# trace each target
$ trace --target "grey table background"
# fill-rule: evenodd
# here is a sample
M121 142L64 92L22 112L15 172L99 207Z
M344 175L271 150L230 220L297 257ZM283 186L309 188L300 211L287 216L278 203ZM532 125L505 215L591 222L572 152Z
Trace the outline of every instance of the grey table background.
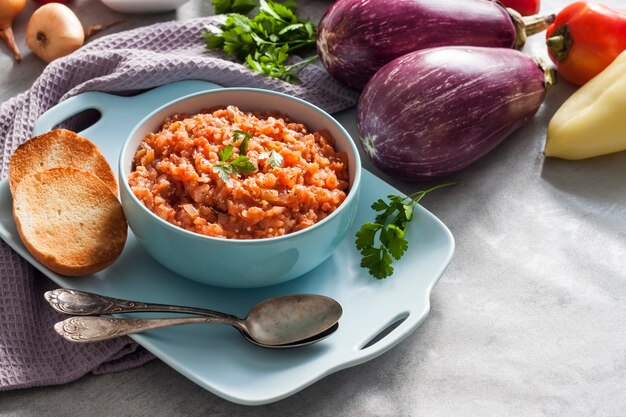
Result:
M424 324L399 345L373 361L333 374L288 399L265 406L249 407L232 404L203 390L158 360L135 370L102 376L88 376L66 385L0 393L0 416L208 416L456 416L626 416L626 152L579 162L543 159L542 152L548 120L560 105L575 89L563 81L549 93L537 115L489 155L457 176L461 184L425 198L424 205L447 224L456 238L457 248L453 261L432 294L432 309ZM84 24L102 23L122 17L127 21L111 30L118 31L161 21L208 15L213 12L208 0L192 0L176 12L145 16L119 15L107 9L96 0L75 0L73 6ZM23 31L33 6L30 2L27 11L16 20L14 28L24 56L22 64L13 64L3 44L0 49L0 103L27 89L45 67L23 44ZM301 12L317 21L330 1L302 1ZM401 182L385 176L364 160L365 166L406 193L421 189L424 185ZM525 52L546 56L540 34L527 44ZM353 110L336 115L356 137ZM571 1L553 0L544 4L544 11L558 11ZM624 0L603 0L603 4L626 7Z

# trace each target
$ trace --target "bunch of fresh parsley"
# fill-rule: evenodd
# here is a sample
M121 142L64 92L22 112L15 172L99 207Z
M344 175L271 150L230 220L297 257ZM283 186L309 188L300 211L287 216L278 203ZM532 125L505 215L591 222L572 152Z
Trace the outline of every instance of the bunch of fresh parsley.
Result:
M303 53L314 50L316 39L316 26L308 20L297 17L294 12L295 6L294 2L279 3L267 0L259 0L259 12L251 19L244 15L256 7L256 0L212 0L216 13L230 13L221 27L209 26L203 35L207 49L221 49L226 53L238 59L251 69L266 75L294 83L299 81L296 75L298 71L318 57L315 54L293 65L286 65L285 62L292 53Z
M378 279L385 279L393 274L394 269L391 265L394 260L399 260L404 254L408 248L408 242L405 237L409 224L413 216L414 207L428 192L457 183L445 183L404 197L396 195L387 195L388 201L380 199L371 204L372 209L380 213L376 217L374 222L365 222L356 234L356 246L362 255L361 266L368 269L371 275Z

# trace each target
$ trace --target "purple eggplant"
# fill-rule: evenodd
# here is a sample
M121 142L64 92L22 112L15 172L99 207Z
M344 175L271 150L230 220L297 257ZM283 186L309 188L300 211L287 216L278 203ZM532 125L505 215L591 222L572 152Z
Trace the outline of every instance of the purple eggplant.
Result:
M410 53L391 62L379 70L366 86L359 100L357 111L357 128L364 149L375 165L390 174L408 180L428 180L446 176L463 169L489 152L536 113L543 101L546 89L555 83L556 75L553 70L545 68L540 61L513 49L451 46L427 49Z
M393 59L414 51L433 47L461 45L510 48L523 46L527 36L545 30L554 19L554 15L523 17L513 10L507 8L494 1L484 0L337 0L326 12L320 21L317 38L317 50L322 62L330 74L339 81L359 92L375 72Z

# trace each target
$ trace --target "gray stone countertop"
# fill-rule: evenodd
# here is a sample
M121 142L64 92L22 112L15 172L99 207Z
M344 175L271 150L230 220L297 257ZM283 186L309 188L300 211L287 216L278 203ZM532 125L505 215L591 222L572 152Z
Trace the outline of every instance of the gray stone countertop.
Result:
M563 81L548 93L546 101L534 118L483 159L459 174L460 185L427 197L422 204L446 223L456 238L457 249L451 264L433 292L431 312L422 325L398 346L372 361L331 375L287 399L264 406L250 407L233 404L204 390L158 360L136 369L102 376L89 376L65 385L0 393L0 416L283 416L583 416L626 417L626 166L626 152L579 162L544 159L542 153L548 120L575 88ZM97 0L75 0L72 5L85 25L123 18L125 22L110 30L119 31L161 21L209 15L212 11L209 0L192 0L175 12L143 16L114 14ZM24 24L35 6L30 2L13 27L25 57L20 65L14 64L3 44L0 48L0 103L27 89L44 69L44 62L29 54L23 40ZM302 1L303 13L318 20L330 1ZM382 174L364 159L365 166L406 193L421 189L424 185L401 182ZM542 34L530 39L524 52L545 56ZM335 116L356 136L353 109ZM553 0L544 4L543 11L558 12L569 0ZM603 0L605 4L624 7L622 0Z

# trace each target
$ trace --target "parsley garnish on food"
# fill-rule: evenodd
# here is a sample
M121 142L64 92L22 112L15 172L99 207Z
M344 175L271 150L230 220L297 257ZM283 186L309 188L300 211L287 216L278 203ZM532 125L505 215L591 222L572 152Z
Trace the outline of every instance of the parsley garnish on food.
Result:
M268 152L263 152L259 155L259 159L266 159L270 166L275 167L273 168L279 167L282 165L283 157L277 152L273 150L272 150Z
M247 151L248 145L248 143L251 137L250 133L239 130L235 130L235 132L232 140L234 142L238 140L240 136L243 136L243 139L241 143L238 147L241 155L245 155Z
M393 274L394 269L391 265L394 260L399 260L404 254L408 248L408 242L405 237L409 224L413 216L413 209L425 195L432 191L448 186L457 184L453 182L439 185L423 191L419 191L406 197L394 195L387 195L388 201L381 199L374 202L370 207L378 213L374 222L365 222L356 234L356 247L362 254L361 267L368 268L370 274L378 279L385 279ZM377 242L380 246L375 246Z
M256 170L256 166L252 162L247 156L243 155L247 149L247 144L250 138L250 133L237 130L232 139L233 143L238 139L240 134L244 136L243 142L239 145L240 155L233 159L233 145L229 144L217 153L221 161L213 166L213 171L217 173L220 178L227 184L231 184L231 174L238 178L243 174L251 174Z
M294 83L300 81L295 74L316 58L315 54L301 61L291 65L284 65L290 54L301 53L314 50L316 39L316 26L308 20L297 17L294 12L295 2L279 3L267 0L259 0L259 13L251 18L238 13L229 13L222 27L212 26L205 27L207 31L203 34L207 49L221 49L226 53L238 59L251 69L266 75ZM220 0L219 3L225 3L229 0Z

